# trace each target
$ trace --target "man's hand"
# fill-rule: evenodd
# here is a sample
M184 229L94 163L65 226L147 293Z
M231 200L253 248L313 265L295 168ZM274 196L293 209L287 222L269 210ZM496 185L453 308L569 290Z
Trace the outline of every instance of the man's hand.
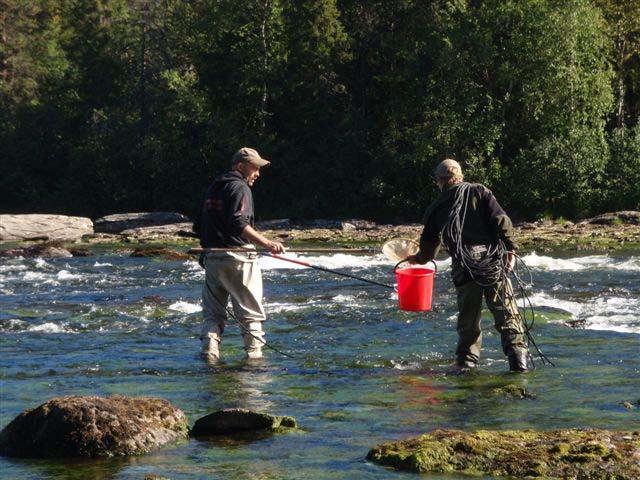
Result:
M270 253L275 254L285 253L285 248L283 244L279 242L270 240L258 232L252 227L248 224L243 230L241 234L242 238L252 243L259 245L264 248L270 251Z
M273 254L280 254L285 253L285 248L283 244L279 242L275 241L268 240L266 244L264 246Z
M515 266L516 261L516 257L515 252L511 251L510 251L506 253L505 258L505 267L506 273L510 273L513 269Z
M408 256L405 260L411 265L416 264L424 264L428 262L428 260L423 257L420 252L416 254Z

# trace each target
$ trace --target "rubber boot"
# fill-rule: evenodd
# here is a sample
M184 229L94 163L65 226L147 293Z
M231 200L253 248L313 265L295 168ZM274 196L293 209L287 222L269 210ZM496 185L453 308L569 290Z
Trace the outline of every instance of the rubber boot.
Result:
M512 372L516 372L523 373L529 371L528 365L528 361L529 353L527 349L517 348L513 348L508 352L509 370Z
M220 337L216 334L211 334L211 333L206 336L201 338L201 356L209 363L217 363L220 358L220 351L219 347L220 341Z
M262 327L262 322L249 322L245 324L245 330L243 333L244 346L246 355L246 359L259 359L263 357L262 351L262 347L264 344L264 333Z
M450 372L455 375L460 375L468 373L473 371L477 368L477 364L475 361L467 359L457 359L455 363Z

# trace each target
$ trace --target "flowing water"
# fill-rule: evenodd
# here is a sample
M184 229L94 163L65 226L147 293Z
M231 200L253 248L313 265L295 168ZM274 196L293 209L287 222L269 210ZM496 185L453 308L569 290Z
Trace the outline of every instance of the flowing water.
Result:
M133 258L104 252L92 257L50 260L36 259L3 260L0 266L0 354L1 428L22 411L59 395L119 395L164 397L185 411L191 423L218 408L244 407L297 418L301 430L254 440L185 441L136 458L84 461L0 459L0 470L4 479L76 478L81 479L141 479L150 474L175 479L382 479L407 477L367 462L365 457L371 446L438 428L487 429L586 427L637 429L640 422L640 259L637 253L573 257L526 255L534 280L530 295L536 314L533 338L557 366L541 367L525 376L510 374L489 314L485 311L483 356L477 373L457 377L448 373L455 347L455 295L449 276L449 260L440 262L436 278L434 311L427 313L398 312L393 291L267 258L263 259L268 341L295 357L290 359L268 349L264 361L244 363L239 327L230 322L223 341L224 363L212 369L199 359L200 293L204 275L196 262ZM392 265L382 257L336 255L304 257L308 262L393 284ZM493 394L495 388L509 384L522 386L536 398L516 399ZM633 410L623 407L624 401L637 404ZM451 475L428 478L459 478Z

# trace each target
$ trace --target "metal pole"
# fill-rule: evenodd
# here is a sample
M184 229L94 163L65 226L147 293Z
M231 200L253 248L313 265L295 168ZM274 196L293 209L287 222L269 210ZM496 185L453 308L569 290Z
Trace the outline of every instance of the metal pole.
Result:
M387 288L394 290L393 286L385 284L357 276L334 270L322 267L316 266L300 260L291 259L287 258L274 254L260 252L264 254L280 260L308 267L313 269L330 273L337 275L346 277L354 279L375 285Z
M297 253L340 253L363 254L377 253L377 250L372 248L366 249L333 248L292 248L290 249L286 249L286 252ZM254 253L270 253L266 250L257 250L242 248L192 248L188 250L188 254L196 254L214 252L231 252Z

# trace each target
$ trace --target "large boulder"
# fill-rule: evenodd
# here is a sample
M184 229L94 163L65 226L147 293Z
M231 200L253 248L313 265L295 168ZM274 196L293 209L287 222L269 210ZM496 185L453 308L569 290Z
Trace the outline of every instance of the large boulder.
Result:
M624 432L593 429L589 430L521 431L478 431L470 433L454 430L439 430L407 440L388 443L374 447L368 454L367 459L379 464L406 471L425 473L458 473L497 477L504 476L519 478L541 477L546 478L570 478L631 480L640 478L640 432Z
M192 436L196 437L200 436L225 435L254 431L276 431L281 428L296 428L296 422L294 418L285 416L276 416L264 413L260 413L245 409L227 409L214 412L196 421L191 432Z
M5 456L29 458L60 457L107 457L143 454L156 447L188 436L188 421L183 412L165 400L152 398L130 398L122 396L96 397L68 396L53 399L35 408L21 413L0 432L0 454Z
M165 225L189 222L189 218L179 213L169 212L142 212L140 213L129 213L109 215L96 220L94 226L95 232L104 233L120 233L125 230L145 227Z
M0 241L43 240L48 240L73 241L81 239L82 235L93 234L93 222L88 218L59 215L39 214L4 214L0 216Z

